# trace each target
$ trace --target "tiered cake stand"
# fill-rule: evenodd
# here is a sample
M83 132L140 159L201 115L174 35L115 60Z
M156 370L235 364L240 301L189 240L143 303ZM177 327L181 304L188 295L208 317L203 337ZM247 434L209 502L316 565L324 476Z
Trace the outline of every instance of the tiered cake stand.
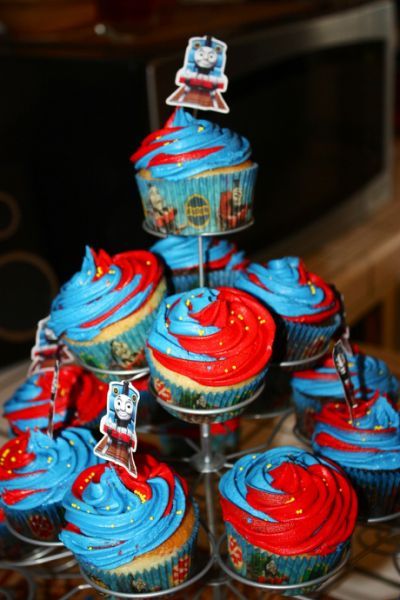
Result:
M265 382L252 396L233 407L209 409L185 408L168 403L153 392L156 400L172 417L191 423L197 423L200 429L199 446L191 440L186 440L194 451L193 456L167 460L184 463L194 475L190 493L199 496L198 488L203 487L206 522L201 521L202 537L206 539L208 548L199 551L189 579L171 589L142 593L120 593L102 588L81 574L84 581L62 596L59 600L67 600L86 590L93 589L111 598L142 599L177 595L195 600L199 599L206 587L210 589L214 600L222 600L229 594L242 600L248 597L248 586L254 588L255 592L273 592L305 600L318 597L321 592L351 569L356 570L358 562L372 552L378 552L385 546L383 553L392 554L396 568L400 573L400 553L396 543L400 535L399 513L379 519L370 519L360 533L359 540L362 549L355 555L347 554L338 566L324 575L315 579L290 585L263 583L243 578L231 567L226 550L226 537L217 518L218 494L216 485L224 470L232 467L234 460L244 455L264 451L271 447L284 422L293 412L288 401L275 403L272 398L265 397ZM17 571L27 582L29 600L35 598L35 580L55 578L64 579L77 579L75 558L59 543L41 543L27 539L17 532L11 531L18 538L33 545L33 552L20 561L0 562L0 569ZM262 445L228 454L213 451L211 440L211 423L228 420L245 412L245 418L258 421L276 418L277 422L268 437ZM128 371L111 371L85 366L102 378L134 380L148 373L149 369L145 367ZM320 354L303 361L285 362L271 366L270 371L281 371L308 368L328 351L326 347ZM205 285L203 257L203 236L212 234L198 235L199 273L199 288ZM251 226L252 221L239 228L211 235L224 235L236 233ZM366 527L376 532L374 542L368 543L365 539ZM167 236L154 231L145 222L143 226L147 232L162 237ZM13 597L8 591L0 588L0 593L7 598ZM400 582L390 581L391 585L397 587L400 594ZM157 426L149 426L148 431L157 432ZM395 545L387 551L386 546L392 541ZM142 430L138 423L138 431Z

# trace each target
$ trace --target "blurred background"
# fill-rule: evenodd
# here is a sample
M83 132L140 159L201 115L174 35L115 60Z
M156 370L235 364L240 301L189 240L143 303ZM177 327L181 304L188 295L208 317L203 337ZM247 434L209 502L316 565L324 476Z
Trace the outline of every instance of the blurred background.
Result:
M86 244L112 252L149 246L155 241L143 231L141 206L129 157L147 133L161 124L171 112L164 99L175 89L174 74L181 65L189 36L210 34L228 43L227 74L231 82L225 97L230 107L229 116L209 112L206 117L249 137L260 169L256 192L256 226L236 238L237 244L258 260L289 253L303 256L308 265L343 291L354 338L394 351L399 348L398 285L400 274L400 214L398 208L400 165L396 127L400 129L400 107L396 99L398 52L396 3L388 1L316 0L235 1L147 0L0 0L0 367L27 358L38 320L48 314L50 303L59 286L79 268Z

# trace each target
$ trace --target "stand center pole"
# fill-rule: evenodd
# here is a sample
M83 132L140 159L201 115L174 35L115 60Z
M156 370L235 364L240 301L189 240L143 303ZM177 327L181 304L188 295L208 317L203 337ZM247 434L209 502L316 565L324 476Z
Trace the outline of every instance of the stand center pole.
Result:
M198 236L198 259L199 281L199 287L204 287L205 283L204 273L203 252L203 240L202 236Z

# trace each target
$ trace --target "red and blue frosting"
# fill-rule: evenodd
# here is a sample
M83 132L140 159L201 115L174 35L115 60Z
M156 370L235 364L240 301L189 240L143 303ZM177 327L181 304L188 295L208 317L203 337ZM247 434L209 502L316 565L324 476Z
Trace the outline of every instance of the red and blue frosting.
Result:
M131 159L137 170L145 169L150 171L152 178L160 178L168 180L178 180L196 175L208 170L239 165L249 159L251 152L249 141L244 137L205 119L197 119L181 108L177 108L163 127L147 136L137 151L132 155Z
M256 299L242 291L226 287L216 289L198 288L184 293L171 296L164 300L159 310L148 339L148 347L152 351L154 359L169 370L183 374L204 386L228 386L240 383L261 373L270 359L275 333L275 324L269 312Z
M350 417L348 408L346 404L332 401L325 404L316 419L316 425L312 441L313 449L319 454L336 462L346 468L358 468L376 471L389 470L396 470L400 468L400 421L399 414L387 397L377 392L367 401L360 400L353 410L353 422Z
M64 334L71 340L82 342L93 340L105 328L138 311L151 296L160 282L163 272L161 262L153 253L141 250L126 252L112 256L101 250L97 253L87 246L81 269L63 286L52 304L49 326L59 338Z
M249 455L242 458L221 479L219 487L224 521L231 524L236 531L251 544L266 551L285 556L306 554L317 555L326 555L336 550L339 545L347 541L353 532L357 515L357 499L353 489L340 469L326 461L298 448L288 446L269 450L262 454Z
M187 488L185 482L164 463L160 463L150 456L142 455L137 458L138 477L134 478L124 469L109 463L87 469L79 475L64 500L66 526L60 536L63 543L82 561L100 569L111 569L119 567L148 552L155 549L172 536L182 523L188 508Z
M300 257L285 257L280 259L270 260L264 265L252 263L245 269L241 271L236 281L237 287L255 296L269 307L277 314L281 316L286 320L308 324L317 324L333 317L340 312L340 303L335 290L317 275L308 271Z

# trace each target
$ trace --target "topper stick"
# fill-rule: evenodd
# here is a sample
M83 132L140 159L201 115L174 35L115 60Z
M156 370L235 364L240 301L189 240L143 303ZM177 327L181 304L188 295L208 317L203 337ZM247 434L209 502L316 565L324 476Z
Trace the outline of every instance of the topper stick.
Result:
M353 413L353 408L357 407L354 395L354 390L351 379L349 369L348 362L343 342L340 338L335 344L333 350L333 359L336 370L341 380L344 392L346 402L349 412L351 423L353 424L354 420Z
M51 393L49 410L48 423L47 434L52 440L54 435L54 424L55 408L58 390L59 376L61 360L60 359L60 349L58 349L57 352L52 383L51 389Z

